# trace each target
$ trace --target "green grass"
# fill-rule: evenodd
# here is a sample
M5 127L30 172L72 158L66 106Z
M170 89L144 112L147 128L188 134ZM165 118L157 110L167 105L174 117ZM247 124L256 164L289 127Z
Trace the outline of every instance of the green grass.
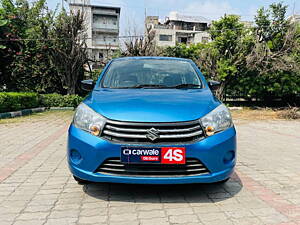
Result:
M30 115L12 118L4 119L0 119L0 124L18 123L25 122L31 122L32 120L37 121L45 120L49 120L57 118L61 118L67 120L71 120L74 113L74 111L72 110L62 110L60 111L48 111L37 113L30 114Z

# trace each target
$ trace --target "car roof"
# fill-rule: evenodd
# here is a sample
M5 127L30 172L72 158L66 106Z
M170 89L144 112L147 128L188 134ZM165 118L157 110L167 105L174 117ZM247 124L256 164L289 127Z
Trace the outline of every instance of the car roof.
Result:
M139 56L135 57L122 57L113 59L112 61L117 61L134 60L141 60L148 59L165 60L171 60L186 61L191 62L191 60L189 59L182 58L170 57L166 57L150 56Z

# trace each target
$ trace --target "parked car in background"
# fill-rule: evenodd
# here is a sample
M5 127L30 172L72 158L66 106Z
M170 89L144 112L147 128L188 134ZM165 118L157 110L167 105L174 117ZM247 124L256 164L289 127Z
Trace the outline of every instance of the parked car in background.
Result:
M134 183L145 184L210 183L227 181L233 172L236 161L236 133L230 113L226 106L215 97L211 90L217 86L218 82L207 82L198 68L191 60L185 59L161 57L129 57L112 60L105 68L95 84L91 80L83 81L83 88L91 91L87 98L78 106L72 123L69 129L68 144L68 162L71 171L78 182L92 181L97 182Z

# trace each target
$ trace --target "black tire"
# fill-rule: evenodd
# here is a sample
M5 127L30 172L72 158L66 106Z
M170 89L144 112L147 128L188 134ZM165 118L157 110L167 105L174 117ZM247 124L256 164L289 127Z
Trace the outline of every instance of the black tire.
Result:
M78 184L82 185L90 183L92 183L86 180L84 180L75 176L73 176L74 180L78 182Z

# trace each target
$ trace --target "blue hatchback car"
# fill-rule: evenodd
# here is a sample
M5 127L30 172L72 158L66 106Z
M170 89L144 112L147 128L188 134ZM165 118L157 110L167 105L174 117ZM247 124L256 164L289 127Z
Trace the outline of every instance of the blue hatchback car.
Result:
M215 97L211 90L216 88L218 82L213 81L207 82L193 61L186 59L159 57L126 57L112 60L105 68L96 83L90 80L82 81L83 89L91 91L87 98L78 106L69 130L68 141L68 159L69 167L76 180L80 183L88 181L97 182L131 183L140 184L170 184L226 182L233 172L236 161L236 133L230 113L226 106Z

